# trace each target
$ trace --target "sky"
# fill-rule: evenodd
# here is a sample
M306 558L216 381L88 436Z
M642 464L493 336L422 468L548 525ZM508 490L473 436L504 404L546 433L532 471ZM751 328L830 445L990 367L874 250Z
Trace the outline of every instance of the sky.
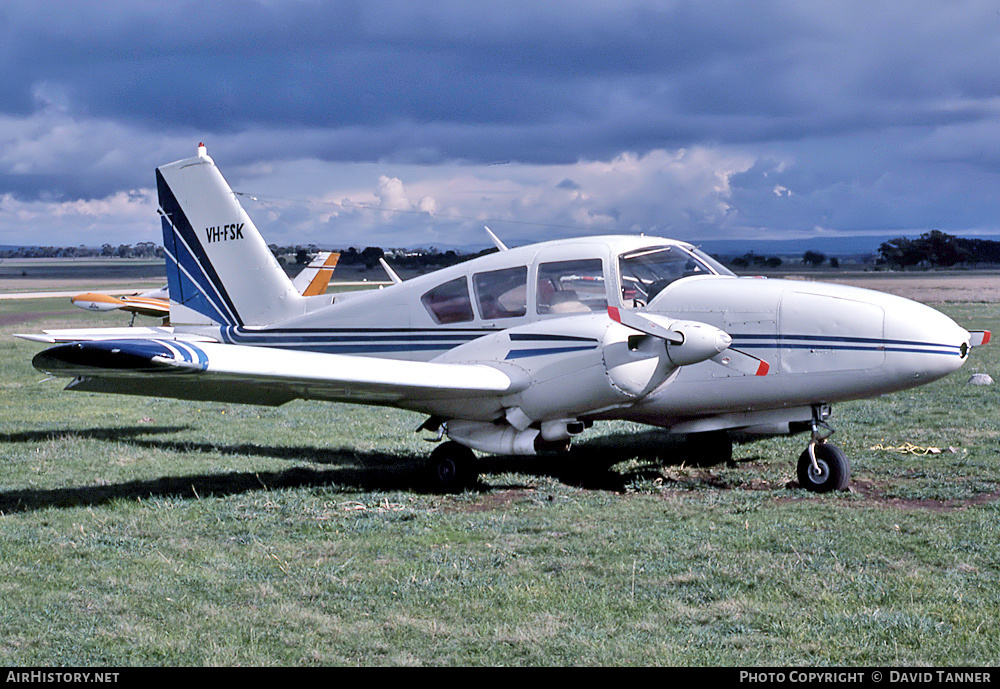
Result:
M0 244L65 246L160 242L154 168L193 155L202 141L269 243L332 247L489 247L486 224L510 246L545 239L609 233L643 233L693 241L913 236L930 230L1000 240L1000 3L977 0L700 0L528 1L408 0L226 0L195 2L3 0L0 11Z

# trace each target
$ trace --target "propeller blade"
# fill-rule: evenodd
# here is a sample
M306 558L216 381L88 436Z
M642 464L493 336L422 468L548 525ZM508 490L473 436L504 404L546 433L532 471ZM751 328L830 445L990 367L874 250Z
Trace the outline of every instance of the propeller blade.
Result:
M711 361L748 375L763 376L768 374L770 366L767 362L754 356L733 348L729 348L723 352L711 358Z
M671 330L666 323L659 323L651 317L629 310L625 310L609 306L608 311L610 317L614 321L643 333L662 339L672 344L679 345L684 343L684 337L681 333ZM670 319L668 323L672 324L674 320Z
M668 356L675 365L691 364L708 359L718 364L747 375L763 376L768 374L770 366L767 362L754 356L727 346L731 340L728 334L709 325L695 322L674 320L652 314L645 314L630 310L608 307L608 312L612 320L639 331L665 340L668 344ZM685 332L694 339L687 347L683 347L687 339ZM695 342L700 337L709 337L705 342ZM716 354L709 356L714 350ZM693 351L687 352L688 347Z
M989 343L991 339L991 332L986 330L980 331L969 331L971 336L970 346L975 347L984 345Z

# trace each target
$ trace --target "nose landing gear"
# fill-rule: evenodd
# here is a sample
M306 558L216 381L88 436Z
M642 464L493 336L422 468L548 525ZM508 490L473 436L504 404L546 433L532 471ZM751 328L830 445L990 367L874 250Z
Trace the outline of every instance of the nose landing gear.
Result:
M827 440L833 431L825 422L830 413L829 405L817 405L813 407L812 438L807 448L799 457L797 467L797 475L800 486L812 492L822 493L846 489L850 482L851 472L851 463L845 453Z

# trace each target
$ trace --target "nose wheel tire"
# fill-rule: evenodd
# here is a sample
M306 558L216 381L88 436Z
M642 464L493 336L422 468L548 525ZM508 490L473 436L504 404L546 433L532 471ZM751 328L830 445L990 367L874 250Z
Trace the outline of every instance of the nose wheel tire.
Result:
M479 477L475 465L476 459L474 453L468 448L453 441L448 441L436 447L427 461L426 468L426 475L432 488L446 492L459 492L473 485Z
M851 472L851 463L845 453L836 446L825 442L812 443L798 458L797 475L800 486L812 492L822 493L846 489L850 482Z

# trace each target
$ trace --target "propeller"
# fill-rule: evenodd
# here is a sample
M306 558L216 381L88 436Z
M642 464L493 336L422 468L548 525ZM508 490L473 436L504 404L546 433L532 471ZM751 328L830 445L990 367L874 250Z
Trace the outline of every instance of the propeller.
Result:
M982 330L978 331L969 331L971 336L970 346L975 347L984 345L989 343L991 339L991 332L986 330Z
M729 334L708 324L695 321L684 321L608 306L608 313L612 320L630 328L666 341L668 358L676 366L688 365L708 360L747 375L766 376L770 367L768 363L747 353L731 348L732 339Z

